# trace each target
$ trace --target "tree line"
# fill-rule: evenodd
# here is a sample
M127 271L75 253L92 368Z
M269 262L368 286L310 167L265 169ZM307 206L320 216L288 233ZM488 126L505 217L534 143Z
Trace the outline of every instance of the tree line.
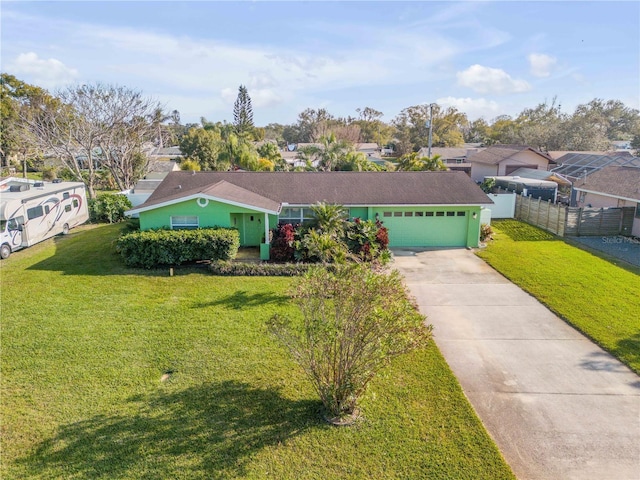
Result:
M150 151L167 146L178 145L185 157L180 167L191 170L221 170L240 169L258 171L288 170L292 168L280 153L291 145L308 144L298 149L299 170L431 170L445 168L437 158L422 159L415 153L427 144L429 119L432 127L432 145L436 147L456 147L465 143L496 144L526 144L542 150L609 150L613 140L630 140L635 148L640 147L640 113L617 100L596 99L578 106L572 114L563 113L557 99L525 109L515 117L502 115L488 121L483 118L469 122L467 115L453 107L418 105L405 108L388 123L383 121L383 112L370 107L356 109L356 116L336 117L325 109L304 109L293 124L271 123L263 127L254 126L252 104L247 88L241 84L233 109L233 123L208 121L204 116L197 124L182 124L178 110L168 111L157 101L144 96L140 91L121 86L100 84L71 86L53 93L26 83L9 74L2 73L0 85L0 156L4 167L12 158L42 168L42 158L54 157L64 165L64 174L70 179L85 181L91 198L95 196L96 187L108 182L111 188L127 189L148 172ZM372 162L362 153L356 151L356 144L373 143L391 148L397 163L382 166Z

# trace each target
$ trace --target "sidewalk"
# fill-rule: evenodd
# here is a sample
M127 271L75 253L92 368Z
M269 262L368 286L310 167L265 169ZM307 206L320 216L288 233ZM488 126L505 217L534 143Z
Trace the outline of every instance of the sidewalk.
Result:
M470 251L459 249L416 252L395 249L392 267L400 270L423 312L434 326L435 341L451 367L476 411L519 479L591 479L640 480L640 377L569 326L536 300L493 270Z

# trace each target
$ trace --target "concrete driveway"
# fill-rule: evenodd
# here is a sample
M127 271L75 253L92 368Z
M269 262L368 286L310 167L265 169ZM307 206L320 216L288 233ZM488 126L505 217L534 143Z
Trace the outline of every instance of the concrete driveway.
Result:
M640 377L566 324L536 300L496 272L471 252L463 249L416 251L395 249L393 266L402 273L421 310L433 325L435 341L460 382L469 400L519 479L589 479L640 480Z

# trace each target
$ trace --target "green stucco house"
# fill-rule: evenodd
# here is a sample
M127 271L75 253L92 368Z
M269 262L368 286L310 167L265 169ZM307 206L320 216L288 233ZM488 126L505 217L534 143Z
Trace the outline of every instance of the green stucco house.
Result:
M311 217L310 206L318 202L342 205L348 209L350 217L381 220L389 231L390 247L478 247L480 228L480 211L483 205L493 203L465 173L452 171L436 172L179 172L170 172L146 202L127 212L128 215L139 215L141 229L167 228L234 227L239 229L241 246L260 246L261 258L269 259L269 229L276 227L278 223L299 223Z

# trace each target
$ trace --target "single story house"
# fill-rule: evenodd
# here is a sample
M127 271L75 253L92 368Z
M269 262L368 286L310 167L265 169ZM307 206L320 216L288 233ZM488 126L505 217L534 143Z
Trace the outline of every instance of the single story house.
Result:
M349 216L364 219L379 219L389 229L390 247L477 247L479 242L481 207L493 203L464 172L201 172L179 172L170 172L146 202L127 212L129 216L139 214L141 230L160 228L234 227L239 229L241 246L260 246L261 258L269 259L269 230L281 223L299 223L312 218L311 206L319 202L342 205L349 210Z
M533 169L548 170L549 163L553 161L549 155L531 147L524 145L506 145L493 145L481 151L471 154L467 156L467 163L471 164L470 174L472 179L476 182L482 182L486 176L507 176L519 168L528 168Z
M573 186L578 207L593 207L597 208L608 207L635 207L635 215L631 235L640 238L640 166L610 166L604 167L582 179L578 180Z

